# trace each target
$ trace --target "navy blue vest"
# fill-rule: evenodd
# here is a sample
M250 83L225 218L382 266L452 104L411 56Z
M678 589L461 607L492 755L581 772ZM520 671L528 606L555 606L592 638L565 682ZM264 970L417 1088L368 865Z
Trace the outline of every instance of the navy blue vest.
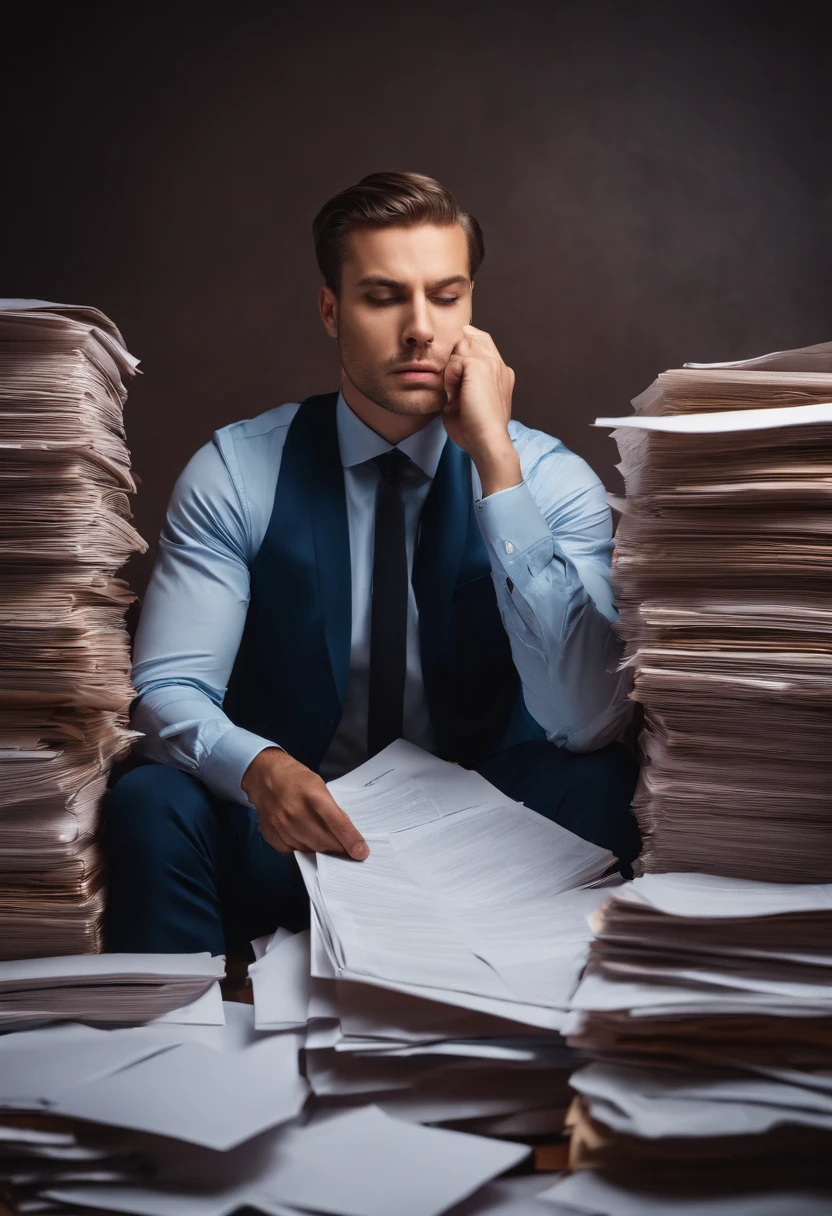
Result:
M317 771L340 721L348 677L351 639L351 570L345 488L337 434L336 392L307 398L300 406L287 432L271 517L262 545L251 565L251 595L244 631L222 707L234 723L276 742L307 766ZM437 755L470 766L507 746L546 735L526 709L497 604L488 556L474 512L470 457L448 438L423 509L412 577L419 615L421 659L427 701L437 741Z

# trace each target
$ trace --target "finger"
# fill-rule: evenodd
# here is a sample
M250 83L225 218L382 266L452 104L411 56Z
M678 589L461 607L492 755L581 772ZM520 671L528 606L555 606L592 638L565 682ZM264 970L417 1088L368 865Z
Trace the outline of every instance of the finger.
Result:
M446 365L444 371L444 386L448 396L449 404L454 399L458 391L459 386L463 378L465 365L463 357L458 355L453 355Z
M265 840L276 852L286 855L290 854L293 850L293 846L288 843L282 835L273 829L261 833Z
M305 842L304 830L305 826L303 814L292 811L283 810L272 817L268 823L268 829L281 843L282 847L279 851L303 850Z
M365 860L369 853L369 848L364 838L346 814L327 791L326 799L321 799L317 806L317 811L326 826L338 842L354 860Z
M327 851L338 845L317 814L315 800L305 792L289 807L284 809L273 823L273 828L290 848L303 852Z
M333 853L340 855L346 855L346 849L337 839L321 818L318 812L309 810L302 834L303 842L300 851L308 852Z
M497 350L496 345L490 333L471 325L463 326L463 331L472 342L476 342L480 346L486 346L496 353Z

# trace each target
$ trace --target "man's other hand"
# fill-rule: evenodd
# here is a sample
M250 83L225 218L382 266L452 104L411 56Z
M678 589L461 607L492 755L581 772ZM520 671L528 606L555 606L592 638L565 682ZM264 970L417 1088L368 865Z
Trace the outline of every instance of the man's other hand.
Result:
M362 835L335 801L321 777L279 748L269 747L261 751L248 766L241 782L243 790L258 812L259 825L264 839L278 852L287 854L293 851L334 853L348 856L355 860L365 860L370 851Z

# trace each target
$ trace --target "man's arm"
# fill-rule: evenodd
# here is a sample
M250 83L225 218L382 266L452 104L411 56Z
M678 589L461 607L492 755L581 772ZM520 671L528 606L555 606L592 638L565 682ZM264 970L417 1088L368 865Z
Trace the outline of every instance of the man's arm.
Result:
M528 708L552 741L576 751L594 750L615 739L631 716L630 672L616 670L623 650L610 625L616 616L608 578L612 548L611 516L602 485L585 461L548 436L510 422L515 374L504 362L490 334L466 324L443 374L448 398L442 419L451 438L469 453L473 461L477 514L488 549L500 608Z
M631 672L617 670L624 646L610 627L617 616L608 577L613 546L611 516L603 485L584 460L547 435L510 424L523 468L523 481L476 500L477 516L490 556L499 605L528 708L553 742L576 751L594 750L617 738L632 715Z
M174 486L160 538L157 558L143 603L134 646L134 661L131 678L138 698L133 705L131 724L147 736L135 745L141 754L193 774L218 796L251 806L240 781L254 756L274 742L236 726L222 710L223 699L243 631L249 598L248 523L246 512L218 446L211 441L195 452Z
M278 851L331 851L363 860L370 852L362 836L336 803L320 776L287 754L278 744L235 725L221 708L243 631L250 597L249 553L254 549L243 492L239 494L220 450L211 442L195 452L174 487L161 537L158 555L144 601L135 641L132 681L138 697L133 703L132 726L147 735L134 746L148 758L177 767L198 777L215 795L256 809L263 838Z

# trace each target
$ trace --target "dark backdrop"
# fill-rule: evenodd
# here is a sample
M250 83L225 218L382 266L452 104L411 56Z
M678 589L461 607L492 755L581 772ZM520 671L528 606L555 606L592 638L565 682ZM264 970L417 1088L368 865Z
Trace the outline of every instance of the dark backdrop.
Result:
M490 331L516 373L515 416L556 435L591 462L611 489L618 489L614 443L589 424L596 415L628 412L628 400L665 368L684 361L733 358L831 338L829 208L828 4L558 2L375 4L148 5L6 6L1 39L4 104L1 293L97 305L120 325L145 374L132 384L125 420L135 469L143 480L134 508L136 525L152 546L123 571L143 594L172 484L188 458L219 426L338 384L337 352L316 318L317 273L310 234L312 216L329 196L372 170L413 169L442 179L483 225L488 254L476 282L474 323Z

